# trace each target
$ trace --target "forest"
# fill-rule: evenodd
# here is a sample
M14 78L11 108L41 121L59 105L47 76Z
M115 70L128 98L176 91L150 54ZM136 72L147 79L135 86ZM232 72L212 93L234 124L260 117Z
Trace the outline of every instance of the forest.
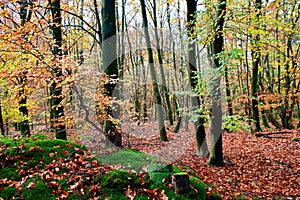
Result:
M112 0L0 0L0 199L203 199L300 199L300 30L300 0Z

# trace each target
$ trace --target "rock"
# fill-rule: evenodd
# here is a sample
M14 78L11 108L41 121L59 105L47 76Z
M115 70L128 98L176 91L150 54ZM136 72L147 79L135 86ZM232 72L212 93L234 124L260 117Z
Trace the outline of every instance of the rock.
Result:
M172 173L172 164L148 164L147 169L147 171L151 180L155 183L153 184L162 184L162 180L167 177Z
M150 172L172 172L172 164L148 164L147 167L147 171Z

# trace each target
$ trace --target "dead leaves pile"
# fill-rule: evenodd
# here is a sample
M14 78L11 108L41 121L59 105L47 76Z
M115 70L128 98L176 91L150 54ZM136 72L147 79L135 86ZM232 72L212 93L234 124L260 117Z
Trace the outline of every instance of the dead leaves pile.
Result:
M195 142L193 130L186 131L182 130L178 133L169 133L169 142L160 142L158 136L149 136L145 138L132 137L130 141L131 148L143 151L152 155L163 154L159 155L166 160L170 159L169 155L161 152L171 152L177 158L174 162L175 164L188 166L195 171L208 186L209 191L214 191L221 194L224 199L243 196L247 199L251 199L255 197L263 199L273 199L279 197L282 199L300 199L300 143L291 139L300 137L300 130L288 131L290 130L283 131L282 135L276 133L276 137L257 137L248 133L223 133L223 148L224 156L231 164L227 164L223 167L208 166L208 157L203 158L195 155ZM189 147L182 150L182 145ZM154 126L148 126L149 129Z

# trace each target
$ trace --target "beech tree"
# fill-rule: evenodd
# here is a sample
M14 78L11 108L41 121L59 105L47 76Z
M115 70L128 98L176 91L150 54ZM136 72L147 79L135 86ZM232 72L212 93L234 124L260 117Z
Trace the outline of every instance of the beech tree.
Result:
M253 118L255 121L255 131L261 131L259 114L258 103L258 99L257 101L258 93L258 74L259 66L261 58L260 47L260 38L259 34L256 34L253 39L252 42L252 44L253 48L251 53L252 55L253 64L252 85L252 98L253 96L252 102ZM255 3L256 13L257 11L256 17L256 21L259 22L261 15L261 4L262 4L261 0L256 0Z
M221 82L221 78L220 69L222 65L222 59L220 59L221 54L224 50L224 35L223 30L225 18L226 6L226 0L219 0L216 12L216 16L215 21L216 19L215 32L216 30L212 44L212 54L213 66L215 73L215 77L212 78L212 87L211 91L212 105L211 113L212 115L211 120L210 137L210 141L211 147L209 164L212 165L220 166L224 165L223 161L222 142L222 113Z
M192 88L193 92L196 92L196 87L199 81L198 76L196 64L196 49L194 29L195 27L195 16L196 12L197 2L196 0L187 0L187 19L189 34L189 36L191 39L188 45L188 67L190 84ZM199 96L192 96L192 105L195 109L199 110L195 113L200 116L196 118L198 119L194 122L194 126L196 131L196 144L197 146L196 151L197 155L206 156L208 153L208 149L206 140L205 129L204 125L205 121L200 110L201 103L200 98Z
M25 119L21 121L19 125L20 131L22 136L30 135L29 121L28 118L27 98L26 90L27 86L27 69L25 68L22 72L22 74L19 78L20 83L19 98L19 110L25 118ZM20 0L20 13L21 27L25 25L26 22L29 22L32 12L30 8L30 0L28 3L26 0L22 0L21 2ZM24 61L26 62L26 58ZM26 35L23 36L26 37Z
M104 0L102 3L102 57L104 73L106 74L107 78L104 84L104 94L111 99L114 98L118 98L118 91L116 87L115 87L118 80L118 67L117 63L116 38L116 26L115 7L116 3L115 0ZM116 120L113 120L118 118L119 113L119 109L117 103L112 105L106 105L105 109L107 113L108 117L104 123L104 132L106 136L111 142L117 146L122 146L122 137L120 132L117 128Z
M154 60L153 53L151 45L150 37L148 27L148 22L146 10L145 0L140 0L141 8L142 12L143 24L144 35L146 42L148 55L148 59L150 70L152 81L152 85L155 98L155 102L157 106L158 121L160 133L160 139L163 141L167 141L167 136L164 121L163 110L161 105L162 105L161 95L159 90L156 72L154 66Z
M62 92L62 85L63 79L62 66L60 61L63 55L62 48L62 20L61 11L60 0L49 0L49 3L52 16L52 26L51 26L54 43L52 47L52 51L54 58L52 59L56 60L51 70L52 70L53 79L50 86L50 123L51 129L56 135L56 139L62 139L66 140L67 138L66 133L66 129L64 115L64 107L62 104L64 94Z

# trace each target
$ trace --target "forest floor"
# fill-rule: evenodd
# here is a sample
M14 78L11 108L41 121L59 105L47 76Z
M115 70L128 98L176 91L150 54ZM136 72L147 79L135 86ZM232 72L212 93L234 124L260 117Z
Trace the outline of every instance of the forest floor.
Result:
M200 176L203 181L208 184L211 190L220 193L224 199L231 199L238 196L245 196L247 200L256 197L263 199L300 199L300 142L291 140L300 137L300 130L271 130L260 133L259 137L249 133L244 132L240 133L223 133L223 147L224 157L227 161L224 167L218 167L207 165L209 157L202 157L195 155L196 149L195 138L192 124L187 128L182 127L178 133L174 133L168 130L168 137L169 141L162 143L159 139L157 124L153 123L145 124L141 127L131 123L122 125L122 130L127 133L126 143L126 147L137 150L156 156L164 162L170 162L180 166L187 166Z
M294 130L268 130L257 135L245 132L237 133L223 133L223 154L226 161L224 167L217 167L208 165L208 157L202 157L195 155L196 149L195 134L191 123L186 127L182 126L178 133L174 133L170 131L173 127L167 128L168 140L167 142L160 141L158 127L156 123L148 123L138 126L134 122L123 123L121 128L124 133L123 139L124 147L140 151L157 157L161 162L168 163L172 163L178 166L186 166L191 169L188 173L196 173L209 187L208 189L214 192L220 193L224 199L231 199L242 196L246 199L252 199L256 197L260 199L300 199L300 141L293 141L292 138L300 138L300 129ZM99 131L89 131L81 141L85 145L95 154L101 157L105 148L105 143L103 138L99 136ZM105 150L108 154L119 150L112 148ZM207 141L209 141L209 129L207 129Z

